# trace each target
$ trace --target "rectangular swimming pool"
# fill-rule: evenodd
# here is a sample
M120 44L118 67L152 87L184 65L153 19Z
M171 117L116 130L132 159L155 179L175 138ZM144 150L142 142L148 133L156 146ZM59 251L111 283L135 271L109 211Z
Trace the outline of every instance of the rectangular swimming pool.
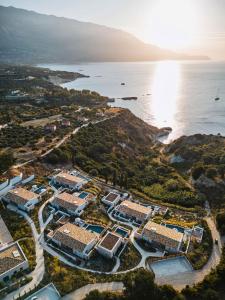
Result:
M86 192L82 192L78 197L82 199L85 199L88 195L88 193Z
M87 230L98 233L99 234L101 234L105 228L99 225L93 225L89 224L86 228Z
M61 298L58 292L53 284L50 284L39 290L35 293L33 294L29 297L24 300L27 300L37 299L40 300L57 300L61 299Z
M182 256L178 257L165 259L151 263L150 266L153 271L154 272L156 277L161 277L166 276L179 274L180 273L189 272L193 270L192 266L188 260L185 256Z
M185 229L184 227L179 226L171 224L162 223L161 225L168 227L168 228L177 230L179 232L184 233Z
M128 236L128 232L119 227L117 227L115 231L115 232L124 238Z

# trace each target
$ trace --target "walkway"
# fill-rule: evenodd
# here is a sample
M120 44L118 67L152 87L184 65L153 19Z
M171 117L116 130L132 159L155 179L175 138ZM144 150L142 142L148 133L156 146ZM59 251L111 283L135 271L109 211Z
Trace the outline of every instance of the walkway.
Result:
M122 292L124 287L124 286L122 282L111 282L107 283L101 283L89 284L80 288L69 294L63 297L62 300L80 300L84 299L87 294L94 290L97 290L101 292L108 291L113 292L111 291Z

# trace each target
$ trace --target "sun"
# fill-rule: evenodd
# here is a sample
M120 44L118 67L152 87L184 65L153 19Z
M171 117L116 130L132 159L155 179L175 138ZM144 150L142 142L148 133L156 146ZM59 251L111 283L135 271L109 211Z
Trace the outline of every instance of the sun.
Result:
M184 49L192 45L194 40L195 31L198 24L197 14L196 7L192 1L188 0L158 0L150 13L148 23L149 28L148 31L148 38L151 43L156 45L162 48L166 48L172 50L179 50Z

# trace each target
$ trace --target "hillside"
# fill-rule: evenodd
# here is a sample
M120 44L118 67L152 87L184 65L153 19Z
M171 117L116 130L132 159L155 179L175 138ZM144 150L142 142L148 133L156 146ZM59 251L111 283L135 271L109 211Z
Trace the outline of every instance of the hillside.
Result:
M225 201L224 195L225 191L225 138L221 136L197 134L190 136L184 136L176 140L169 145L167 147L166 151L169 157L170 162L177 168L182 170L186 174L192 177L192 181L196 187L208 196L208 200L213 204L219 206L224 205Z
M151 45L146 44L136 38L130 34L123 31L90 23L80 22L75 20L40 14L34 12L12 7L6 7L0 6L0 40L5 42L0 44L0 61L4 62L23 63L49 63L53 62L62 63L72 63L90 61L123 61L146 60L173 59L198 59L202 57L191 57L170 52Z
M54 150L47 158L47 162L52 164L63 165L67 163L74 163L87 172L94 176L103 177L106 181L144 194L151 198L166 202L192 207L201 203L201 201L197 194L192 190L173 168L160 161L160 153L159 149L155 143L155 137L161 130L147 124L135 116L127 110L121 110L123 111L114 117L104 122L104 126L100 123L88 126L81 129L69 142L58 149Z

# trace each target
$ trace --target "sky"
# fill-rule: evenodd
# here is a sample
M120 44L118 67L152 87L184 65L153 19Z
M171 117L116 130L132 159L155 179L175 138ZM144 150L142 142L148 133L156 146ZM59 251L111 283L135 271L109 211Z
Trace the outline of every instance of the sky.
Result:
M82 21L86 21L121 29L130 32L140 39L147 43L154 44L158 46L179 52L184 52L190 54L201 54L210 56L213 59L225 59L225 0L0 0L0 5L22 8L42 13L72 18Z

